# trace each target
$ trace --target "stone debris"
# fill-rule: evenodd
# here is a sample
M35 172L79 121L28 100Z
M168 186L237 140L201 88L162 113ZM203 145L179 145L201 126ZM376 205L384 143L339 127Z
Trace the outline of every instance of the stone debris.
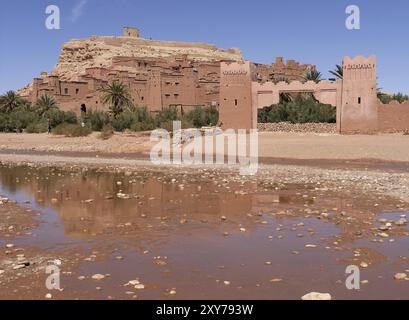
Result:
M330 294L328 293L324 293L312 292L305 295L300 299L305 300L332 300L332 298Z
M396 226L403 226L407 225L407 220L404 218L402 218L397 221L395 223Z
M317 248L317 245L312 244L308 244L304 246L307 248Z
M138 290L142 290L146 288L145 287L143 284L138 284L133 287Z
M409 281L407 274L405 273L397 273L396 275L395 273L394 279L399 281L403 280L407 280L408 279Z
M287 122L283 122L279 123L258 123L258 130L261 132L279 132L302 133L310 133L331 134L336 134L337 132L336 124L324 123L314 123L298 124L294 124Z
M106 276L101 274L94 274L92 277L93 280L95 280L99 281L105 279Z

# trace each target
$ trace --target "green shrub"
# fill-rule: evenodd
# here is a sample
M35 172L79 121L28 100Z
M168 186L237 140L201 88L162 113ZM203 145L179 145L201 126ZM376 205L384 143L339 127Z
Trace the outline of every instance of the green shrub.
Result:
M41 119L37 113L33 111L25 109L17 109L9 113L9 125L13 130L14 131L20 132L28 127L29 125L37 123L41 121Z
M125 111L116 116L118 117L112 119L112 125L115 130L116 131L121 132L127 129L130 129L132 124L139 121L136 114L130 111Z
M180 115L176 107L172 107L161 110L157 115L156 114L155 121L156 127L166 129L163 127L169 127L169 122L177 121L181 119Z
M409 101L409 96L402 93L392 94L387 94L382 92L378 92L378 97L380 101L384 104L388 104L393 101L396 101L400 103L405 103L403 102Z
M0 113L0 131L5 132L10 132L11 130L11 129L9 121L9 115L4 113Z
M112 125L115 130L120 132L124 131L128 129L135 131L140 131L151 130L155 128L154 119L150 116L149 111L145 108L134 107L130 110L125 111L115 117L111 121Z
M152 123L153 121L153 119L150 114L149 110L145 107L133 107L131 110L135 115L137 119L138 122L147 123Z
M101 131L105 125L106 125L110 122L109 115L108 113L99 111L92 111L92 110L87 112L84 120L87 125L94 131Z
M168 120L160 122L159 127L159 128L169 131L167 132L172 132L173 130L173 121L175 120ZM177 121L176 119L175 121Z
M87 136L93 131L87 127L82 127L81 125L77 124L63 123L58 126L52 130L52 133L56 135L63 135L67 137L82 137Z
M287 108L285 104L280 104L272 106L263 108L264 109L259 110L258 118L260 123L271 123L284 122L288 121L289 116Z
M37 109L26 107L21 107L11 111L5 112L0 112L0 131L11 132L21 132L24 130L29 133L39 133L46 132L48 128L48 119L50 119L51 126L54 127L62 123L77 123L76 115L72 112L66 112L56 109L49 110L41 117Z
M148 123L142 122L137 122L132 124L130 130L131 130L135 132L147 131L154 130L155 128L155 124L152 122L146 122Z
M218 124L219 118L219 114L218 110L214 107L196 107L195 109L187 113L183 118L187 120L187 123L191 123L194 127L199 128L203 127L204 126L214 126Z
M316 101L315 98L309 95L304 95L300 94L292 101L282 103L261 109L258 114L258 121L261 123L275 123L280 122L303 123L336 123L336 107L329 105L322 104Z
M48 123L44 118L42 121L33 123L27 126L26 131L28 133L44 133L48 131Z
M56 127L63 123L77 124L78 120L76 114L73 112L65 112L61 110L57 109L51 109L44 114L43 118L48 119L49 119L52 127Z

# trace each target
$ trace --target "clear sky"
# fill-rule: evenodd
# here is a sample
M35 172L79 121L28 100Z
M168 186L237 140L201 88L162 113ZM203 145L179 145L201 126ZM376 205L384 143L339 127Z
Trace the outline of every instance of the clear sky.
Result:
M379 86L388 92L403 92L409 95L409 0L287 0L283 1L269 0L148 0L0 0L0 94L8 90L14 90L24 86L43 71L51 71L56 63L63 43L73 38L82 38L94 35L120 35L123 25L139 27L142 37L164 40L207 42L223 48L239 47L245 58L254 62L271 63L278 56L314 64L328 78L328 70L341 63L343 56L368 55L377 54ZM61 11L61 30L49 30L45 27L46 7L52 4L58 5ZM361 11L361 29L352 31L345 28L346 8L350 4L359 6Z

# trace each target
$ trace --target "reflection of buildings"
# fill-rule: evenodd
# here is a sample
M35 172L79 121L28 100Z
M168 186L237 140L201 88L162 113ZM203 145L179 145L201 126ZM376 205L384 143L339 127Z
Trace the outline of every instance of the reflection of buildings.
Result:
M183 219L206 226L203 222L219 222L222 215L228 216L230 222L239 223L252 209L252 197L248 195L238 196L222 188L218 188L219 192L215 193L216 186L210 182L193 184L186 183L183 190L178 184L164 183L157 179L160 176L130 177L114 174L91 173L70 175L65 173L60 176L45 171L39 178L33 171L27 180L21 178L21 182L13 187L16 191L20 190L33 195L40 206L55 208L62 221L66 235L77 238L87 238L89 235L110 232L111 228L131 223L134 230L142 236L150 231L145 226L150 225L160 227L162 222L170 226L179 224ZM15 176L13 169L9 169L5 173L4 168L1 177L3 185L12 186ZM116 194L120 192L129 195L131 199L118 199ZM116 181L122 181L122 185L118 186ZM201 185L201 191L196 190L199 184ZM94 201L87 203L90 198Z
M148 173L135 176L92 172L72 174L49 169L9 168L1 167L0 172L0 181L4 188L16 194L20 192L33 195L40 206L53 207L60 217L66 235L77 239L90 240L90 235L99 234L109 235L119 240L126 236L134 240L155 240L186 232L190 234L210 236L227 231L233 233L238 232L240 223L250 232L256 230L259 222L267 219L272 212L278 218L318 216L323 212L333 213L339 217L328 221L332 223L343 222L340 213L345 209L350 217L354 217L354 223L343 223L339 225L341 232L339 237L347 241L354 241L356 230L370 230L371 226L366 223L374 218L373 205L370 198L352 197L343 199L342 195L310 190L304 186L286 185L286 190L268 190L262 185L248 183L243 186L237 182L228 182L229 190L221 184L213 183L212 178L193 176L179 178L175 184L162 182L169 180L166 174L156 174ZM114 196L119 192L133 196L129 199L106 199L107 195ZM119 224L126 227L128 223L132 224L131 228L118 229ZM189 222L185 227L179 223L184 218ZM222 223L220 217L226 215L227 221ZM261 217L257 213L263 213L267 216ZM94 199L89 204L85 201L90 199ZM235 191L244 192L236 195ZM124 184L117 185L118 180ZM184 183L183 190L179 184Z

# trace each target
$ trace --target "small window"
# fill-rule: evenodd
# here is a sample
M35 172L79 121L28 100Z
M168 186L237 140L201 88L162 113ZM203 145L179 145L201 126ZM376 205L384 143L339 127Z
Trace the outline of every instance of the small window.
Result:
M65 95L68 95L68 88L65 88L64 91Z
M77 96L79 93L79 89L77 87L76 92Z
M359 97L358 99L358 103L360 106L361 102L361 97Z
M238 101L239 100L235 99L235 104L236 108L238 105Z
M142 95L141 100L142 101L144 101L144 97Z

